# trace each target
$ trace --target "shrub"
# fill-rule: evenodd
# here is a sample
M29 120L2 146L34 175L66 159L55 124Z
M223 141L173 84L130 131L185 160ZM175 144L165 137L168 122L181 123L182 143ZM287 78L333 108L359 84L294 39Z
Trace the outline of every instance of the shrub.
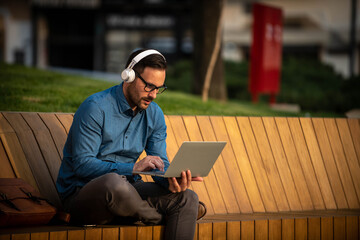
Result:
M277 98L277 102L299 104L304 111L333 111L342 113L351 109L360 107L360 76L346 81L341 75L337 74L331 66L322 63L314 59L289 57L283 60L281 76L280 92ZM249 67L249 62L237 62L225 61L225 75L229 100L234 100L251 101L251 96L248 89ZM192 62L184 60L177 63L169 67L167 77L166 83L171 90L179 91L189 93L191 92L192 82L193 77L192 72ZM268 102L268 95L260 95L260 102Z

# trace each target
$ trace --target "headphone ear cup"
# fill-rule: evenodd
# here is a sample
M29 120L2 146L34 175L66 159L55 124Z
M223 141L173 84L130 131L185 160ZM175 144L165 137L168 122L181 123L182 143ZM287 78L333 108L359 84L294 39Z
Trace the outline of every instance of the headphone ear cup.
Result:
M125 82L130 83L134 81L135 79L135 73L133 69L129 68L126 69L122 71L124 72L121 73L121 77Z

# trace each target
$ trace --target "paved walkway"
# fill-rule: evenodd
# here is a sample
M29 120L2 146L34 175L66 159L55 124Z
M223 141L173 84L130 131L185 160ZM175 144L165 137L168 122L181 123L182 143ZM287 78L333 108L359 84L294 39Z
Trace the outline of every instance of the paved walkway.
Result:
M94 71L78 69L74 69L57 67L50 67L46 69L48 70L66 74L78 75L95 79L109 82L120 83L122 80L120 76L120 73L110 73L106 72Z

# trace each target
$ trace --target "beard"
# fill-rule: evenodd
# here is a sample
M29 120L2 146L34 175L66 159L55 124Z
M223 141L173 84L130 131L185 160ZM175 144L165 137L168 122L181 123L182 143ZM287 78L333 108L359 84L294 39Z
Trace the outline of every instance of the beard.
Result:
M148 95L148 94L144 96L144 93L139 92L136 87L136 82L134 82L128 87L127 92L127 99L128 103L133 110L137 112L141 110L146 110L150 104L150 103L155 99Z
M145 97L141 98L137 105L137 108L140 110L146 110L153 100L154 99L152 99L148 97Z

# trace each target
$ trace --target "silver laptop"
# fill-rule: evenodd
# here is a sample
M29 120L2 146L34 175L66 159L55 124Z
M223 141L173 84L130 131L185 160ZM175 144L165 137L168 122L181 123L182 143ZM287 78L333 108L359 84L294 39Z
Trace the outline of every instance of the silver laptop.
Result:
M226 142L183 142L167 170L165 172L157 170L146 172L142 172L134 171L133 174L142 174L155 176L166 177L180 177L182 171L190 170L193 177L206 177L215 163L226 144Z

